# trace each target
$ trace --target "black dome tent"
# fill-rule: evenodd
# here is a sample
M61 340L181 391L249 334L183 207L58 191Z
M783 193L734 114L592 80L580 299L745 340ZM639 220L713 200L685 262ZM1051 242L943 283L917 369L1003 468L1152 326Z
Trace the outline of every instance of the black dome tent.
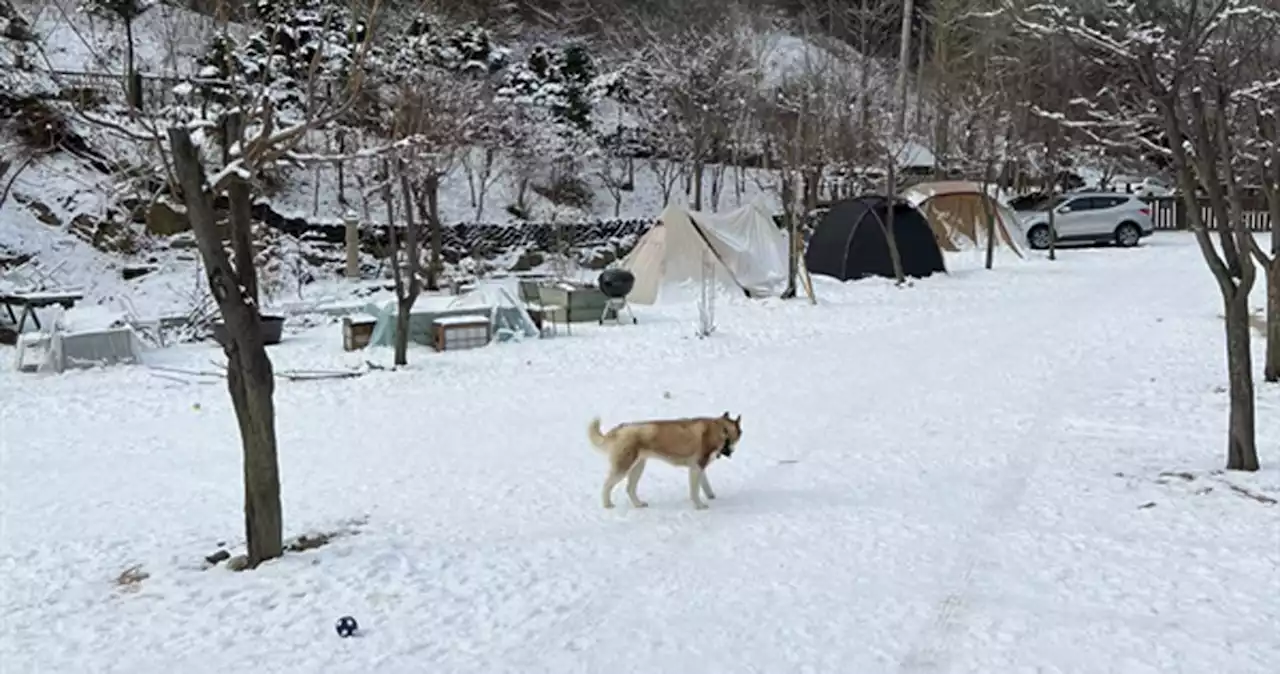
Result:
M893 267L885 233L888 220L889 199L879 196L863 196L834 204L819 223L809 241L804 260L810 273L830 276L842 280L860 279L869 276L893 277ZM919 211L906 202L896 200L893 204L893 226L904 273L907 277L922 278L945 270L943 256L928 222Z

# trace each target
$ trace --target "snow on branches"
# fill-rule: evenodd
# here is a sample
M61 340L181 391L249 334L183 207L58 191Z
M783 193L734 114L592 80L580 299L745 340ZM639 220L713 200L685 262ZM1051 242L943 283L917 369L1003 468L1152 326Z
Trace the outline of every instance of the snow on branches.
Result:
M1204 152L1217 156L1217 128L1227 133L1241 98L1280 88L1280 80L1268 81L1262 71L1275 61L1257 56L1275 52L1280 13L1271 4L1252 0L1219 0L1213 3L1170 3L1159 0L1122 0L1091 7L1088 11L1063 2L1034 4L1014 14L1017 27L1033 35L1067 43L1069 50L1082 58L1077 75L1082 86L1064 110L1036 110L1041 116L1057 118L1062 124L1087 134L1103 145L1141 147L1146 151L1172 158L1184 152L1191 159ZM1192 108L1206 111L1202 125L1190 117Z
M474 23L469 23L448 31L436 20L426 14L418 14L412 18L403 34L397 38L395 46L387 60L389 69L398 72L411 72L425 65L435 66L454 73L484 77L495 74L507 67L510 57L510 50L495 44L488 30Z

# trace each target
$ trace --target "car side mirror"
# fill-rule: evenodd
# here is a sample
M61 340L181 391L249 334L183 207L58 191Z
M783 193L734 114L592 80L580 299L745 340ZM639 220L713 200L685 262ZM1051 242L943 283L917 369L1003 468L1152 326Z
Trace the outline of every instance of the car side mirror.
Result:
M1057 213L1062 214L1066 214L1071 212L1070 206L1062 206L1057 209Z

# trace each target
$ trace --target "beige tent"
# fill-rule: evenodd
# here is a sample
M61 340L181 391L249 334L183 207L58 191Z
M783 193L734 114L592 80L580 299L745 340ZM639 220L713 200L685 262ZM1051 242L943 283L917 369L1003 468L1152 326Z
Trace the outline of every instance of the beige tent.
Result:
M787 236L776 225L761 203L753 202L732 211L717 213L692 211L682 206L672 205L663 210L657 225L650 229L623 260L621 266L634 274L636 281L628 301L639 304L654 304L664 289L701 284L704 261L712 266L715 284L753 297L777 296L786 288L788 275Z
M1013 211L983 191L977 183L960 181L918 183L904 191L903 197L922 212L930 224L940 248L945 251L954 251L985 248L986 240L985 236L988 213L995 215L995 229L998 245L1022 257L1025 235L1021 229L1019 220Z

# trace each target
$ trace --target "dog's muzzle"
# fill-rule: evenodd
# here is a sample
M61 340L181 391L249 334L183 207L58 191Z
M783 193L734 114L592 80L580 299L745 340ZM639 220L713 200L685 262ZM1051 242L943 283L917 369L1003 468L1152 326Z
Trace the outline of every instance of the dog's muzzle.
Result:
M734 450L730 442L726 440L719 453L726 458L730 458Z

